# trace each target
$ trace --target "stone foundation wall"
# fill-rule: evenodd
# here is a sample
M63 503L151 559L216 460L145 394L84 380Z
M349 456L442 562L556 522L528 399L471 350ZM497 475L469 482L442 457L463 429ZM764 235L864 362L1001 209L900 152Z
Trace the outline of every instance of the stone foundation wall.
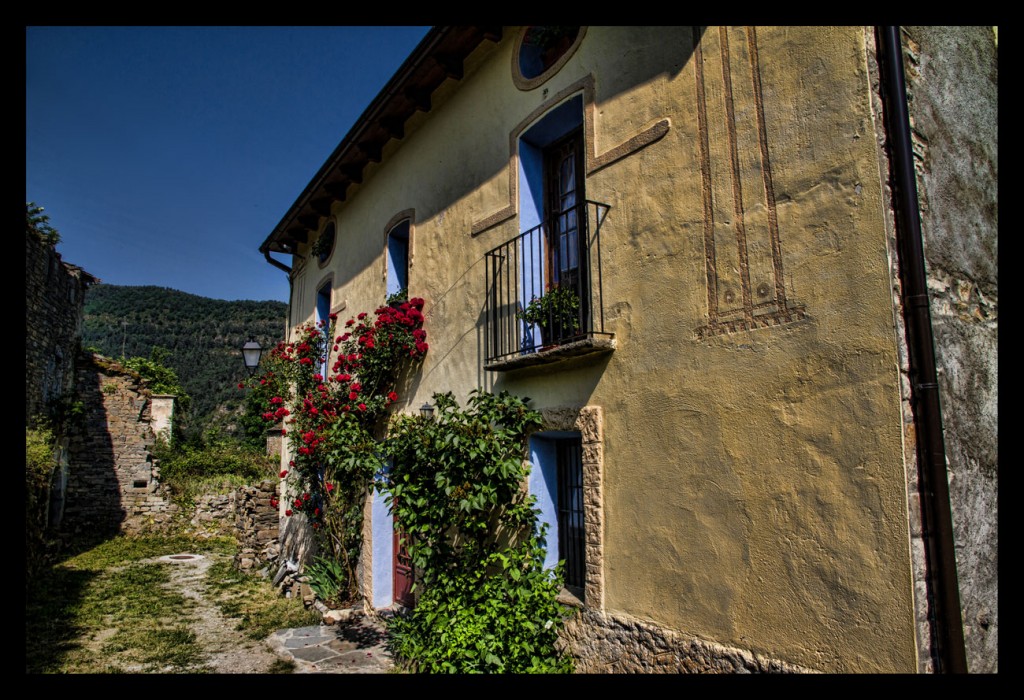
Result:
M576 673L712 673L813 673L809 669L759 655L746 650L728 647L660 627L652 623L621 614L603 614L582 608L566 625L561 634L561 644L576 660Z
M605 614L582 608L566 624L561 633L562 647L575 658L575 673L811 673L816 671L743 650L704 641L625 614Z

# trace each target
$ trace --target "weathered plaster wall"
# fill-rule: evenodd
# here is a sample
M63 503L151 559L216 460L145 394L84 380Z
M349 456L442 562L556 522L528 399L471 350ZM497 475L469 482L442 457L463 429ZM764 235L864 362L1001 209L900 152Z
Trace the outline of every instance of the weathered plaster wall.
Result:
M76 266L64 263L54 247L45 244L32 235L26 234L26 269L25 286L26 308L26 421L31 421L32 417L45 412L47 402L72 388L74 383L74 364L81 336L81 314L86 288L93 278Z
M998 672L998 599L997 416L998 250L997 55L995 31L990 27L907 27L903 30L912 135L914 141L922 224L940 392L968 670L975 672Z
M152 394L150 397L150 405L151 427L155 436L164 440L170 439L173 422L174 411L176 396L164 394Z
M333 211L338 220L338 250L325 271L307 264L296 283L301 312L311 317L316 287L331 273L343 319L384 300L384 225L398 210L415 209L410 292L425 299L429 354L402 394L405 411L448 389L463 400L477 385L532 397L535 407L594 406L603 410L603 606L608 615L649 621L713 649L739 649L782 664L828 671L915 671L916 657L897 363L879 175L862 29L778 28L703 30L696 45L690 28L590 28L575 55L544 85L522 93L510 81L514 31L469 59L463 81L442 86L432 112L419 120ZM595 77L588 136L598 155L614 149L663 119L672 125L662 139L587 176L587 198L612 205L601 236L606 322L619 344L614 353L587 364L494 375L483 371L484 253L520 232L516 216L471 238L473 225L513 202L509 136L526 117L590 75ZM745 300L756 300L752 318L745 318Z

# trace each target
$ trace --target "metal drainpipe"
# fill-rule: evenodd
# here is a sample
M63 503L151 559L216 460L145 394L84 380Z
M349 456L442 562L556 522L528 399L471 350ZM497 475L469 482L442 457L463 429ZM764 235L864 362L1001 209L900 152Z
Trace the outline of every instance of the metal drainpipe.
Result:
M927 289L919 205L911 142L901 40L898 27L878 27L876 34L892 164L891 173L896 225L896 234L902 280L904 314L907 333L913 409L915 418L923 532L925 540L929 582L929 614L932 624L932 641L937 673L967 673L967 667L955 556L953 531L932 330Z
M269 250L263 250L265 258L269 263L282 270L286 273L290 275L292 268L272 258Z

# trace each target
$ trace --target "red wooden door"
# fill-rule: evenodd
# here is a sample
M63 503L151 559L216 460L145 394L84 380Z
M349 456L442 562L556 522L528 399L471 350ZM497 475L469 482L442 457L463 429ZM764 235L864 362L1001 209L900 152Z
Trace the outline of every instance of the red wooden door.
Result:
M414 573L411 559L406 548L402 543L405 536L396 522L394 529L393 550L394 554L393 577L394 601L409 608L414 606L415 600L411 590L414 580Z

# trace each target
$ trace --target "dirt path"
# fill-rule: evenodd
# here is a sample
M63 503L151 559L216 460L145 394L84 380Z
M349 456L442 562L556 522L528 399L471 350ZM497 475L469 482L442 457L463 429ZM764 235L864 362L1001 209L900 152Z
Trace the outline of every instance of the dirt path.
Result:
M206 590L207 574L211 566L220 559L227 559L226 555L210 553L201 555L190 554L188 559L174 559L175 555L155 558L149 561L158 562L168 567L170 578L168 589L193 601L195 606L188 614L190 627L197 637L197 642L204 652L204 663L211 672L227 674L256 674L270 672L275 665L280 666L282 659L275 654L265 642L251 639L236 628L236 621L224 617L217 605L210 600Z

